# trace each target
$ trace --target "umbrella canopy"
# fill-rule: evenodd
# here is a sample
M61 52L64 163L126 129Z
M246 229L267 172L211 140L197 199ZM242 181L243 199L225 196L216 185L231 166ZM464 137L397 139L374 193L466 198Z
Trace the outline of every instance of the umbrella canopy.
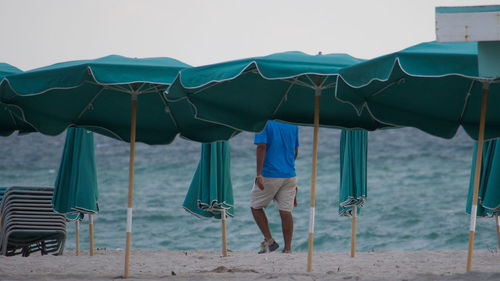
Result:
M0 99L0 136L8 136L17 130L21 133L35 132L35 130L32 126L22 120L15 116L22 116L22 111L18 107L12 106L10 107L3 104ZM0 97L2 96L5 89L7 87L5 77L9 75L17 74L22 72L21 70L11 65L4 63L0 63ZM12 111L17 113L13 115Z
M482 164L478 194L477 216L486 217L492 216L499 213L500 209L500 174L497 172L500 168L500 144L495 140L484 142L483 151ZM471 178L466 208L466 213L471 214L471 209L473 193L473 189L475 170L475 165L477 154L477 142L475 143L471 173Z
M183 206L187 211L197 216L208 217L214 217L220 219L222 211L225 210L227 215L233 216L234 212L233 203L234 205L233 193L230 172L230 147L228 141L224 142L216 142L208 144L202 144L201 157L197 168L186 196Z
M0 63L0 77L2 80L5 76L22 72L23 71L16 67L6 63Z
M263 131L267 120L279 120L299 124L312 125L314 121L315 94L321 94L322 98L319 112L321 125L326 126L352 128L357 128L361 127L372 130L385 126L371 118L369 114L365 112L358 116L351 106L334 100L334 93L336 78L341 68L356 64L363 61L344 54L309 55L299 52L285 52L262 57L257 57L220 63L206 66L183 69L168 90L167 100L174 102L188 99L195 109L197 118L231 126L236 129L254 132Z
M471 138L478 139L483 80L478 73L478 54L476 42L461 42L445 43L427 42L410 47L401 51L370 60L341 70L336 90L336 96L339 100L349 103L355 107L359 114L368 112L381 122L394 125L415 127L433 135L445 138L452 138L461 124ZM485 133L486 139L500 136L500 110L488 110L486 114ZM500 84L492 83L489 88L490 96L487 104L500 104Z
M94 150L93 133L81 128L68 128L66 138L64 149L62 155L58 173L56 180L52 203L56 212L64 214L71 219L76 219L81 214L96 214L99 210L98 201L97 177Z
M340 141L340 177L339 200L339 215L344 216L351 216L354 205L358 212L363 205L366 199L367 193L367 132L363 130L342 130Z
M26 120L42 133L50 135L58 135L70 126L81 127L125 141L130 142L131 98L137 99L137 118L136 122L137 141L152 144L168 144L180 133L183 137L197 141L208 142L228 139L236 132L232 129L194 119L192 110L188 103L176 103L174 107L169 105L162 94L180 70L189 66L177 60L169 58L130 58L113 55L93 60L85 60L65 62L6 77L9 87L1 96L1 102L11 108L22 108L24 114L21 116L12 110L13 114Z

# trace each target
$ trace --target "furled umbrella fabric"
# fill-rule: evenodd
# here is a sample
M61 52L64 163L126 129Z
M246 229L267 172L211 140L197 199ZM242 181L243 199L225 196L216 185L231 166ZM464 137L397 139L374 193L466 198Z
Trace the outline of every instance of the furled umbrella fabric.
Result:
M339 200L339 216L350 216L352 219L351 244L351 257L355 257L356 249L356 224L357 216L366 199L367 193L367 131L363 130L342 130L340 141L340 177Z
M32 126L16 116L22 116L22 110L15 106L9 106L2 103L0 98L0 136L8 136L17 130L20 134L32 132L36 131ZM4 63L0 63L0 97L2 97L7 86L7 81L3 78L10 75L22 73L21 70L11 65ZM16 114L11 113L16 111Z
M483 148L483 155L479 189L478 194L478 199L477 216L486 217L490 217L499 213L500 209L500 173L496 172L500 170L500 144L496 139L485 142ZM475 169L474 165L477 157L477 141L474 147L473 162L472 169L466 208L466 212L470 214L471 210Z
M55 184L55 188L52 202L56 212L68 215L75 214L95 214L99 212L98 201L98 193L97 176L94 149L93 133L81 128L68 128L66 136L65 144ZM69 218L75 218L74 216Z
M206 144L202 144L201 157L197 168L186 196L183 206L189 212L197 216L206 217L214 217L220 219L222 211L226 209L226 214L230 216L234 216L234 203L230 169L230 149L229 142L217 142Z
M361 114L368 112L381 122L398 126L408 126L418 128L430 134L445 138L452 138L461 125L474 140L478 138L482 91L484 78L479 77L478 71L477 42L464 42L448 43L426 42L408 48L401 51L370 60L341 70L336 90L336 96L339 100L349 103ZM486 110L485 139L494 138L500 136L500 110ZM488 105L500 105L500 88L499 79L491 80L489 91Z
M340 177L339 200L339 215L344 216L351 216L352 214L353 206L357 206L358 213L365 202L367 195L367 132L363 130L342 130L340 141Z
M202 144L202 149L200 161L187 194L183 206L189 212L200 217L214 217L221 220L222 224L222 255L227 256L226 216L234 216L234 203L231 179L230 170L230 146L228 141L223 142L217 142L206 144Z
M93 133L81 128L67 128L66 139L56 180L52 202L55 211L65 215L67 220L74 220L76 225L76 255L80 254L79 240L80 232L79 234L80 222L87 213L89 220L89 228L90 256L94 255L93 215L99 212L98 199L98 195L97 174L95 161Z

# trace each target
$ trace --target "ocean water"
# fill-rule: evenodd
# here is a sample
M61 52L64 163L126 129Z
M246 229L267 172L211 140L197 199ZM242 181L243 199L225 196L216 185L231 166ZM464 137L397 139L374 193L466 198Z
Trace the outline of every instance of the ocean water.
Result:
M368 197L357 223L357 251L456 249L467 249L469 216L464 213L472 160L473 142L462 130L451 140L435 138L416 129L405 128L368 132ZM219 220L198 218L186 212L181 206L200 157L200 144L178 138L171 145L151 146L139 143L136 147L135 180L132 244L133 249L200 249L221 250L221 224ZM129 144L95 134L95 145L101 212L94 217L96 248L123 249L125 245L126 215L128 183ZM338 216L339 154L340 130L321 128L319 132L319 149L316 198L315 251L350 251L351 219ZM0 138L0 185L31 185L50 186L55 182L65 135L50 137L36 134ZM235 217L227 219L228 249L258 251L262 236L252 218L249 205L249 195L255 173L255 149L252 133L242 133L231 140L231 158L232 178L235 200ZM298 205L294 210L294 232L292 250L307 251L312 154L312 127L300 127L300 148L296 166L299 182ZM495 221L491 218L479 218L476 231L475 249L492 249L497 247ZM274 238L282 245L281 223L278 212L271 204L266 210ZM88 249L88 218L81 223L81 249ZM75 223L68 223L67 249L75 249Z

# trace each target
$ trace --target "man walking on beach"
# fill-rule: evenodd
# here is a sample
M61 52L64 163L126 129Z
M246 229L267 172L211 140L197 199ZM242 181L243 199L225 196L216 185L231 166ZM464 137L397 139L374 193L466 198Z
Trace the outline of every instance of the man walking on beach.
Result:
M251 192L251 208L253 216L264 237L259 253L264 253L276 250L279 246L272 237L264 210L273 199L275 207L279 209L282 225L282 229L285 246L283 252L286 253L291 253L291 244L293 232L293 222L292 213L297 182L295 170L295 161L297 157L299 144L298 137L298 126L269 120L263 132L255 135L253 143L257 145L256 154L257 174L253 188Z

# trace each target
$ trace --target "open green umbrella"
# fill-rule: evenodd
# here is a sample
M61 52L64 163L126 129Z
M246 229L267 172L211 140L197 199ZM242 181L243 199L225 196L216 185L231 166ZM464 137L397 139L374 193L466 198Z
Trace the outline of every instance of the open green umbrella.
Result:
M461 125L473 139L478 139L481 108L481 102L483 91L483 82L489 81L489 92L493 93L488 99L488 104L500 104L500 85L500 79L488 79L480 77L478 71L478 54L476 42L464 42L448 43L426 42L408 48L401 51L369 60L341 70L336 90L336 96L339 100L349 103L362 115L368 113L381 122L398 126L405 126L414 127L436 136L444 138L452 138ZM485 132L485 139L500 137L500 111L491 110L486 113Z
M478 42L457 42L447 43L427 42L341 70L335 96L340 100L351 104L359 113L368 112L379 121L393 125L415 127L433 135L445 138L453 137L460 125L473 138L478 140L478 157L476 158L473 202L469 235L469 243L467 271L471 270L473 246L476 219L477 197L480 177L483 140L500 136L500 110L486 110L487 105L500 105L500 77L481 77L478 67Z
M201 157L197 168L186 196L183 206L188 212L200 217L214 217L222 220L222 248L223 256L227 256L226 229L226 215L234 216L234 203L233 194L230 171L230 149L229 142L217 142L206 144L202 144Z
M480 180L478 195L477 216L484 217L490 217L494 216L496 218L497 226L498 242L500 248L500 224L498 215L500 211L500 174L497 172L500 167L500 144L496 139L485 142L483 147L483 151ZM474 146L473 163L471 171L471 177L467 201L466 210L467 214L471 214L471 210L473 195L475 171L475 164L477 156L477 141Z
M83 128L130 142L129 185L127 216L125 262L124 276L128 278L130 259L130 245L132 226L132 206L134 175L135 141L151 144L169 144L179 134L186 138L202 142L210 142L228 139L238 132L231 128L195 119L193 110L188 102L178 102L172 105L165 100L163 93L181 69L189 66L172 58L128 58L114 55L97 59L65 62L14 75L8 76L9 90L0 96L0 101L8 108L21 108L25 119L43 134L54 135L61 133L70 126Z
M79 222L83 217L84 213L89 215L90 255L92 256L94 252L93 239L93 215L99 211L98 200L97 176L94 152L94 148L93 133L85 129L77 128L67 128L66 139L56 180L52 202L55 211L66 215L69 220L76 220L76 248L77 256L79 253Z
M21 119L16 117L16 115L22 115L22 110L16 107L12 107L8 108L2 104L1 99L0 100L0 136L7 136L11 135L15 131L19 131L20 134L32 132L36 131L33 127ZM7 86L7 80L4 79L5 76L21 73L23 72L21 70L11 65L4 63L0 63L0 97L2 96L4 91ZM18 113L16 114L12 114L12 110Z
M355 257L356 245L356 219L360 209L363 205L366 199L367 193L367 142L368 135L366 130L342 130L340 141L340 177L339 200L339 216L352 216L352 229L351 252L351 257Z
M334 99L336 80L340 69L363 61L344 54L331 54L311 56L300 52L285 52L262 57L257 57L186 69L182 70L168 90L167 99L173 103L187 100L194 106L197 118L230 126L239 130L258 132L263 130L268 120L279 120L299 124L314 125L313 155L311 183L310 215L307 272L312 271L313 234L314 226L317 152L318 129L319 125L332 127L376 129L386 126L375 120L366 112L360 115L351 107Z
M97 59L64 62L6 77L9 86L2 95L0 100L8 109L19 108L24 112L22 117L45 135L58 135L71 126L81 127L125 141L131 142L131 130L132 100L136 100L136 141L149 144L169 144L179 134L188 139L204 142L228 139L235 131L230 129L195 119L189 103L176 103L172 106L164 99L163 94L180 70L190 66L177 60L169 58L149 58L139 59L113 55ZM17 115L16 111L11 113Z
M334 97L336 78L341 68L353 65L364 61L345 54L308 55L300 52L284 52L261 57L256 57L197 67L183 69L169 88L166 96L168 101L177 101L188 100L196 110L196 118L224 124L244 131L259 132L263 130L268 120L279 120L296 124L309 125L314 125L315 100L314 95L322 96L319 112L319 124L326 127L358 128L362 127L373 130L384 126L370 117L368 113L358 116L349 105L338 102Z

